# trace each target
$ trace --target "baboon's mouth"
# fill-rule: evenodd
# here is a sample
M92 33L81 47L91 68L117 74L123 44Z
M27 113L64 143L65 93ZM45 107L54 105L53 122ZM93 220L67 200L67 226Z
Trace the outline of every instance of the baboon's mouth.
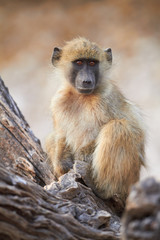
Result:
M91 89L85 88L80 88L76 89L79 90L77 91L83 94L91 94L92 93L94 89L90 88Z

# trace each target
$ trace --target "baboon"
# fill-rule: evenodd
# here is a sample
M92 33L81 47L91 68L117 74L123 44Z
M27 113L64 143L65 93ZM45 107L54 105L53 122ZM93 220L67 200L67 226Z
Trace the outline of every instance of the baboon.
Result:
M48 139L46 146L49 159L53 168L54 173L57 178L71 169L75 160L90 161L90 166L89 170L91 177L91 185L94 191L101 197L105 199L112 197L114 194L118 194L124 199L127 197L130 186L136 182L139 178L141 166L144 165L144 160L145 156L144 149L145 136L142 117L138 108L124 97L118 88L108 76L112 63L112 52L110 48L104 50L94 43L84 38L76 38L69 42L62 48L54 48L52 62L55 69L55 75L57 80L62 82L60 88L53 98L51 107L52 111L54 130Z

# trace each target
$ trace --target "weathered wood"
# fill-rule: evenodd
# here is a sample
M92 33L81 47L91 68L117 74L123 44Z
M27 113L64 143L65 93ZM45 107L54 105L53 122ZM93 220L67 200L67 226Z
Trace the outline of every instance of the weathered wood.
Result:
M26 240L35 239L39 240L44 239L75 239L106 239L113 240L120 239L119 234L119 228L120 226L118 218L105 210L105 205L102 200L95 197L91 190L77 181L79 177L72 173L67 173L73 176L64 175L59 183L54 182L58 191L56 195L56 190L51 187L47 186L47 190L45 190L40 186L30 180L27 181L23 178L10 173L2 167L0 167L0 239L15 239L19 240L20 239Z
M123 217L123 239L126 240L159 240L160 238L160 182L159 182L153 178L149 178L135 185L132 189L132 191L128 198L125 213Z
M18 174L22 176L26 176L39 184L43 186L48 183L54 178L50 171L48 166L45 162L46 158L46 155L41 148L40 141L35 137L30 128L24 117L18 108L16 103L15 103L8 90L5 86L1 78L0 79L0 156L1 160L0 161L4 166L5 168L14 170Z

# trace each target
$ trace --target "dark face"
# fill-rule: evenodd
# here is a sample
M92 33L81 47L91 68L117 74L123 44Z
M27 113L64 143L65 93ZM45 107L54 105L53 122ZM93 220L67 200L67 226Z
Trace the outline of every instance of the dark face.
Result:
M90 94L93 92L97 85L99 72L99 63L97 60L89 59L78 59L74 61L73 60L72 65L73 67L71 72L70 79L71 84L78 90L78 92L86 94Z

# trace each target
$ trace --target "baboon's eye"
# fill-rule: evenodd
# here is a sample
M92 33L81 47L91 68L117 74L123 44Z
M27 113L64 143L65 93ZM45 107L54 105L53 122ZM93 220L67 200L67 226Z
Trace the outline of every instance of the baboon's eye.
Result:
M90 61L89 64L91 66L95 66L96 62L95 64L95 61Z
M82 60L78 60L77 59L76 64L79 66L83 65L83 61Z

